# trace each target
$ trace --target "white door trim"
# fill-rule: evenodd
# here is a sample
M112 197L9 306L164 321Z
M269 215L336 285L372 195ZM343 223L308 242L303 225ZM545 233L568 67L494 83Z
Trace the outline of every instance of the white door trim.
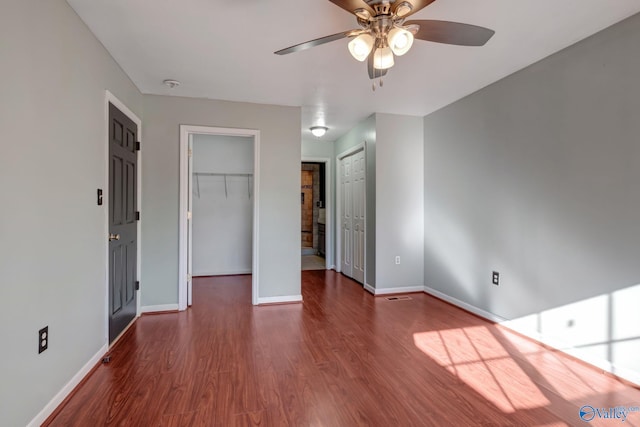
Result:
M190 135L195 134L230 136L253 137L254 154L253 207L253 223L252 298L252 305L258 305L259 273L259 195L260 171L259 167L260 161L260 130L184 125L180 125L180 200L179 223L179 248L178 309L182 311L187 308L188 298L188 282L187 278L188 270L187 256L188 252L188 233L187 212L190 195L188 187L189 173L188 141Z
M105 307L105 323L104 328L105 334L104 339L108 345L109 333L109 245L107 237L109 233L109 169L110 165L109 150L109 102L115 106L137 125L138 131L138 141L142 142L142 123L141 119L113 94L107 90L105 91L104 114L104 120L105 126L104 130L105 150L105 175L103 193L104 223L105 273L105 294L106 298ZM137 203L136 210L141 212L142 200L142 158L141 151L137 151ZM137 252L136 256L137 260L136 270L137 280L142 282L141 271L141 234L142 212L141 214L141 220L137 222ZM141 297L142 291L138 290L136 295L137 301L136 316L140 316L141 312Z
M362 150L365 155L365 235L364 256L365 260L364 283L367 284L367 251L366 238L368 230L367 228L368 212L366 208L367 199L366 194L367 183L368 179L366 165L367 160L366 141L348 149L336 156L336 170L335 174L336 188L336 209L335 213L336 217L336 224L335 261L336 271L341 273L341 247L342 239L341 224L339 224L339 220L341 212L341 177L340 173L342 160L346 157Z
M331 269L334 265L334 251L331 242L330 236L333 236L332 206L331 177L332 170L331 169L331 159L324 157L311 157L303 156L301 162L325 163L325 210L327 214L326 216L325 231L325 244L326 252L325 257L326 265L326 269Z

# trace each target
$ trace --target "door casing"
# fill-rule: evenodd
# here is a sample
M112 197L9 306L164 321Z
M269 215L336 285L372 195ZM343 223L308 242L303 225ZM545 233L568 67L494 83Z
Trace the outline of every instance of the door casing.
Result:
M206 135L253 137L254 155L253 188L253 212L252 263L252 305L258 305L259 291L259 233L260 159L260 130L203 126L180 125L180 197L179 220L179 250L178 309L182 311L187 309L189 302L189 288L191 284L188 257L190 251L188 214L190 198L191 198L189 182L191 172L189 168L189 146L190 136L195 134Z

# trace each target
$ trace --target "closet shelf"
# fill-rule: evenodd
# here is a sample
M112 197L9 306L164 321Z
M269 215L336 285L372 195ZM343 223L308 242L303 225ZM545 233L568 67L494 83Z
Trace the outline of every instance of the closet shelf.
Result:
M228 194L227 177L246 177L247 181L248 197L251 198L251 186L250 181L254 174L246 173L220 173L198 172L193 173L196 179L196 194L199 199L200 197L200 190L199 179L201 176L205 177L215 177L220 176L224 177L225 191L225 198L228 198Z

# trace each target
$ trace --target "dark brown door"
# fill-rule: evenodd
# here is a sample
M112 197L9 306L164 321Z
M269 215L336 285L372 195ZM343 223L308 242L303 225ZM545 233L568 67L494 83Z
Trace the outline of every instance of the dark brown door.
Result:
M136 124L113 105L109 104L109 233L109 341L112 342L127 326L135 318L137 309L136 292L137 226L136 222L137 188L137 157L136 146L138 130Z

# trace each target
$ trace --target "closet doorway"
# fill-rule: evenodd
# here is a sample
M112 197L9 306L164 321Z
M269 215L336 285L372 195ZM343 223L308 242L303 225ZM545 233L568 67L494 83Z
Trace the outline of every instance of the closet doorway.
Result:
M183 310L192 304L192 277L246 274L252 274L252 303L257 304L258 286L258 258L257 247L259 176L258 171L259 131L191 126L181 126L181 173L179 309Z

